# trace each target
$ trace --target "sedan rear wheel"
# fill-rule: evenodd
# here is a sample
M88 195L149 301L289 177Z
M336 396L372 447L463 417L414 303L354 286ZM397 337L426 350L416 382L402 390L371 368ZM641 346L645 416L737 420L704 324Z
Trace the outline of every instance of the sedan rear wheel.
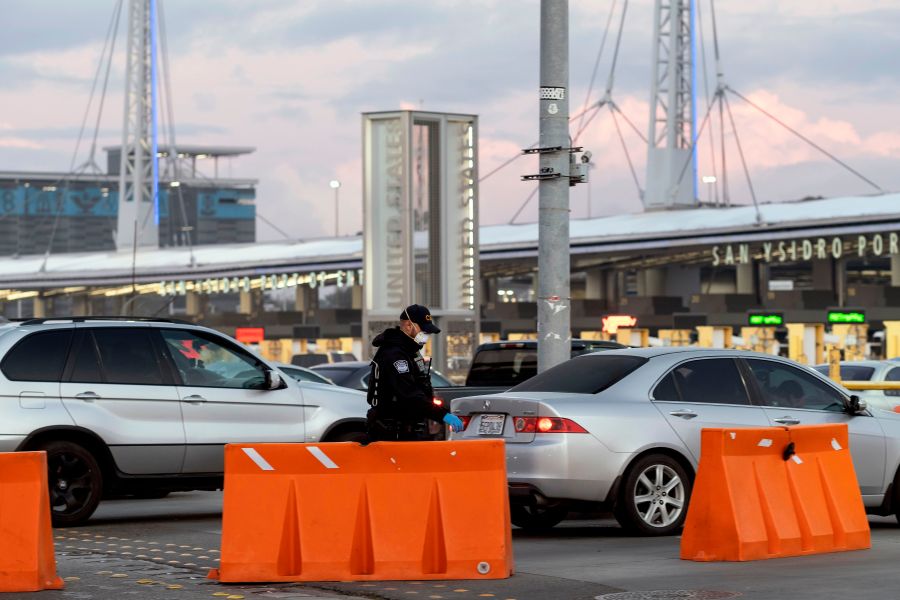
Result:
M680 530L686 517L691 487L691 481L685 469L674 459L666 455L655 454L644 457L635 463L628 471L616 509L616 518L623 527L641 535L670 535Z

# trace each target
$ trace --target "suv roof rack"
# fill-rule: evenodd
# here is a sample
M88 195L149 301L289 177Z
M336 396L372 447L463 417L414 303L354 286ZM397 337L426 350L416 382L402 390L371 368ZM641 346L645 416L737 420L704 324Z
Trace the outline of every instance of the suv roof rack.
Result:
M33 325L42 324L51 321L67 321L78 322L101 321L125 321L148 322L154 322L180 324L192 325L193 323L185 320L179 319L156 317L126 316L76 316L74 317L55 317L37 318L11 319L12 322L17 322L23 325Z

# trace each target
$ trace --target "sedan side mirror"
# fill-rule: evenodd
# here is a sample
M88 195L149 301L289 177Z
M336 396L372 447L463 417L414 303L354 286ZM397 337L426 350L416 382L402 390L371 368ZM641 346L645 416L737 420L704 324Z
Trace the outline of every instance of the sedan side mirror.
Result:
M264 390L276 390L281 388L284 386L284 382L280 373L274 370L266 369L265 372Z
M847 403L847 409L850 414L856 414L866 410L867 406L866 401L862 399L857 395L851 395Z

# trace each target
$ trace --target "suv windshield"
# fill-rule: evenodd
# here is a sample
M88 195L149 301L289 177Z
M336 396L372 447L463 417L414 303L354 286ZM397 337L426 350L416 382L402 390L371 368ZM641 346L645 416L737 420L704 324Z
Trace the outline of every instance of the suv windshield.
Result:
M510 392L554 392L595 394L607 389L647 362L646 358L634 356L610 355L601 353L579 356L554 367L512 388Z

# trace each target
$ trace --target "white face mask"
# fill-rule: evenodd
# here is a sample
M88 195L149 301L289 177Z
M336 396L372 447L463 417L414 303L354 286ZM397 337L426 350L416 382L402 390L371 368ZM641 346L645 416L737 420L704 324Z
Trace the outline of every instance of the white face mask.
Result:
M430 334L421 331L414 336L414 340L418 345L424 346L428 341L430 337Z

